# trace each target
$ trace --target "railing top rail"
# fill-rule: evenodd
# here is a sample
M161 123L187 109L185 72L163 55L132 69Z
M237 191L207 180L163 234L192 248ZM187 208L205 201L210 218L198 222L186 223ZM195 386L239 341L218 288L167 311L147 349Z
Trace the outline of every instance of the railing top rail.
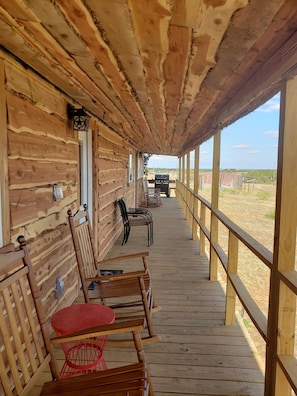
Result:
M251 251L265 264L271 269L272 267L273 253L235 223L219 210L213 210L210 202L199 194L194 194L193 190L181 182L180 182L188 191L206 207L217 217L219 221L223 224Z

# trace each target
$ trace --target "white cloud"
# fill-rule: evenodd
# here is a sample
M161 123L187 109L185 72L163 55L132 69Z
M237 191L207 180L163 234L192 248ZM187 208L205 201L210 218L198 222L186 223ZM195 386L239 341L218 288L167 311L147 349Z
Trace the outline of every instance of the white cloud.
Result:
M257 107L256 111L263 112L267 113L275 111L279 111L280 107L279 98L273 98L267 102L258 108Z
M278 134L279 134L278 130L271 130L269 131L265 131L264 134L269 136L269 137L273 139L277 139L278 138Z
M148 163L148 167L151 168L177 168L178 166L178 159L176 156L158 155L155 154L151 156Z
M257 154L260 152L257 150L252 150L247 152L249 153L247 154Z
M250 146L242 144L241 144L240 145L236 145L232 146L232 149L246 149Z

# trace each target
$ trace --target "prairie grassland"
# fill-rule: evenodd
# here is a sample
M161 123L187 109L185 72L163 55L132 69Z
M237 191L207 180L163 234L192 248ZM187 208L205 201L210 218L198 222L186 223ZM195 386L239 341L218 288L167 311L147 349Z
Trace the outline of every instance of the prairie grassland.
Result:
M248 189L241 188L241 190L225 189L220 190L219 199L219 209L236 224L253 237L264 246L271 251L273 250L274 228L275 202L276 186L269 184L256 184ZM268 306L270 275L270 271L266 266L240 243L239 251L238 273L253 298L266 317L268 312ZM242 308L241 304L238 300L237 308L244 325L248 330L251 337L264 362L265 356L265 345L250 319ZM228 235L227 230L220 226L219 233L219 242L227 253L228 244ZM226 277L222 267L219 273L222 282L226 283ZM211 192L205 190L199 193L209 200Z

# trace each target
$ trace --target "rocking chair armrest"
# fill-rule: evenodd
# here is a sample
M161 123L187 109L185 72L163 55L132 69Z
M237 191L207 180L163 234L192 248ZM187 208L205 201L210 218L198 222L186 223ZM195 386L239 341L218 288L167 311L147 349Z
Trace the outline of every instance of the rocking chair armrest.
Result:
M144 329L144 319L137 319L135 320L131 320L120 322L113 323L111 324L93 327L79 331L75 332L69 334L51 338L51 343L55 344L87 339L92 338L110 335L130 332L137 331Z
M143 258L148 256L149 254L149 252L139 252L141 253L136 253L132 254L119 256L106 259L100 261L99 260L97 264L99 265L116 261L124 260L128 259L132 259L141 257Z
M89 278L86 279L87 282L91 282L95 281L99 282L112 281L118 281L126 279L137 278L142 277L148 273L146 270L143 270L139 271L135 271L119 274L111 275L107 275Z
M161 193L161 189L159 188L150 187L148 188L149 192L156 193Z

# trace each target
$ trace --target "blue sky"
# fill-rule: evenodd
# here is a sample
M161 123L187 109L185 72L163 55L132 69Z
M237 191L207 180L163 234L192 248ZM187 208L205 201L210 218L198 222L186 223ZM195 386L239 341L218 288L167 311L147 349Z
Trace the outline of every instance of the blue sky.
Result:
M220 169L227 169L234 168L237 169L276 169L277 165L278 132L279 122L279 109L280 95L278 94L272 98L253 112L223 130L221 134L221 154ZM154 155L149 159L148 168L178 168L178 161L177 157L158 155ZM199 167L202 169L208 169L212 167L212 159L213 139L211 139L201 145L200 150L200 162ZM193 168L193 160L191 160L191 165Z

